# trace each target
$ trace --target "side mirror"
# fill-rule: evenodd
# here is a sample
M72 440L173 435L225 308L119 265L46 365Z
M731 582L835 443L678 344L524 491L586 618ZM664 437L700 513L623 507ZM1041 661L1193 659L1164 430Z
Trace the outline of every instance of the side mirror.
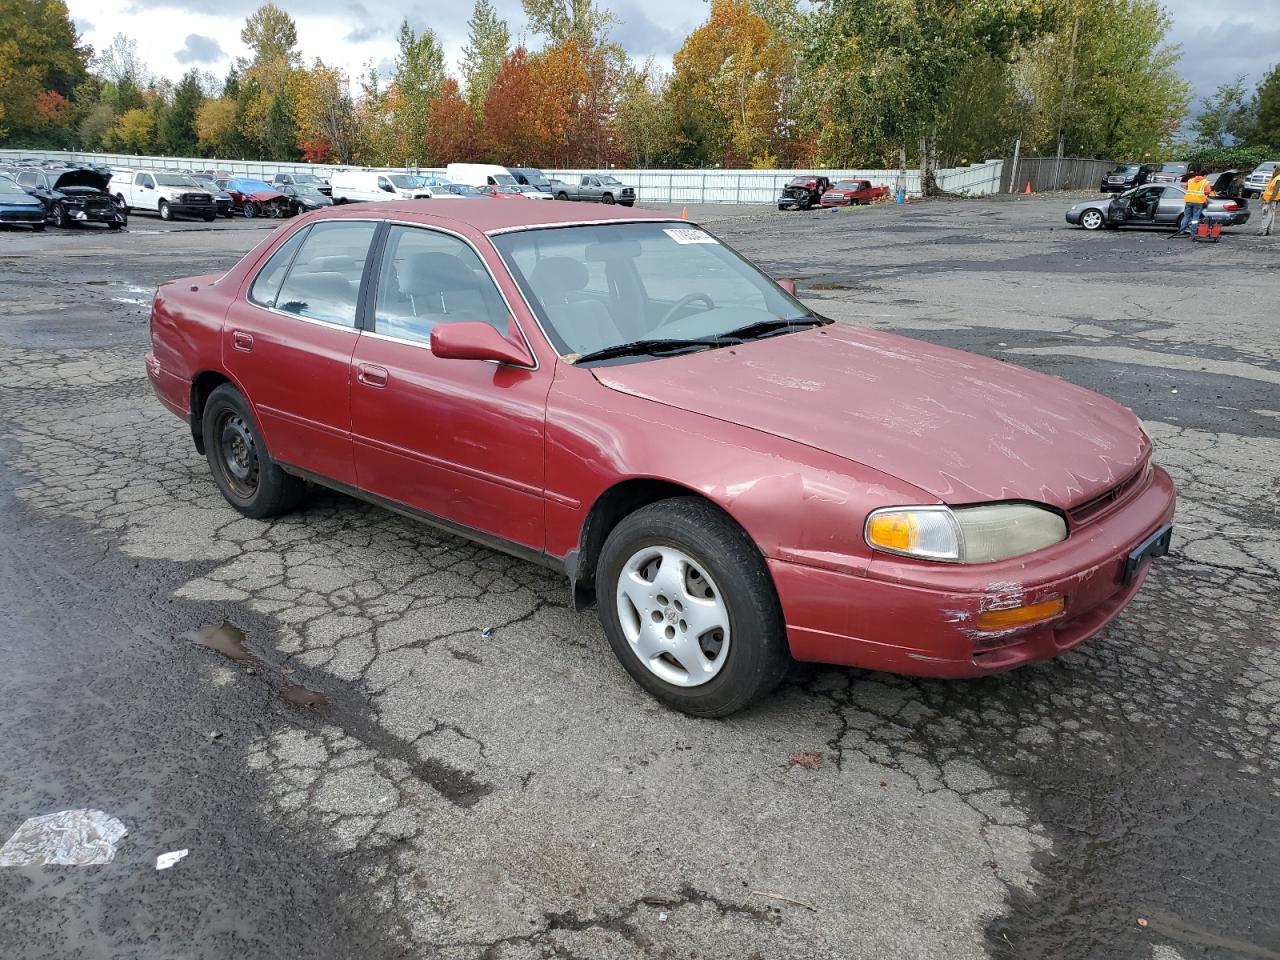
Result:
M776 281L777 283L784 291L793 296L797 296L797 287L794 279L788 278L784 278Z
M431 330L431 349L433 354L441 359L478 360L521 366L533 366L533 359L522 346L517 346L508 340L492 326L484 322L469 321L439 324Z

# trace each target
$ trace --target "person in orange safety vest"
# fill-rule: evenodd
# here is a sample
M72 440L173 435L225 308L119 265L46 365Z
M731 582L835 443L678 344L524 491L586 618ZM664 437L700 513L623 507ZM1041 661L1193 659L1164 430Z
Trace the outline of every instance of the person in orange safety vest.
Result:
M1276 216L1277 208L1280 204L1280 167L1277 167L1261 195L1263 203L1262 219L1258 235L1263 236L1270 236Z
M1195 169L1185 186L1184 199L1185 206L1178 229L1173 236L1193 235L1199 224L1209 198L1214 195L1210 182L1201 169Z

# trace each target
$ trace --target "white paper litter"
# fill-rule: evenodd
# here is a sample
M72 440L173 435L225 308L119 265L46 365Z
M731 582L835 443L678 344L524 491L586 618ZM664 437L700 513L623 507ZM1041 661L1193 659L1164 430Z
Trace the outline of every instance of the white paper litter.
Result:
M64 865L75 866L106 864L113 860L116 844L128 833L122 822L100 810L74 809L27 819L0 849L0 866Z
M171 867L188 855L188 849L183 849L162 854L157 857L156 864L156 871L163 870Z

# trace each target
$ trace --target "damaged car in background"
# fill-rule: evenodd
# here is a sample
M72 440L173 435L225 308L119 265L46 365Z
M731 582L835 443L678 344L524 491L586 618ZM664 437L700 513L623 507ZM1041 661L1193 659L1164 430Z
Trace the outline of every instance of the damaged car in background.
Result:
M125 207L108 192L111 175L96 169L83 167L56 169L18 169L11 173L18 184L43 204L46 221L64 229L94 223L105 224L109 229L118 230L125 226L128 218Z
M409 201L322 210L271 233L227 273L174 280L156 290L145 369L159 401L184 421L226 501L248 518L274 517L301 506L313 481L563 572L575 609L596 604L605 636L624 669L649 693L677 710L700 716L730 715L775 688L794 659L941 678L980 677L1055 657L1094 636L1126 607L1169 546L1176 495L1139 418L1105 396L1015 365L823 318L707 230L657 213L539 203L435 204Z
M1149 226L1172 228L1177 226L1185 208L1185 186L1181 184L1165 184L1149 183L1113 198L1106 197L1077 203L1066 212L1065 218L1068 223L1092 232L1103 228L1114 229L1124 226ZM1249 213L1247 200L1231 195L1210 196L1203 216L1224 226L1236 226L1248 223ZM1227 171L1210 178L1215 192L1233 190L1236 183L1236 171Z

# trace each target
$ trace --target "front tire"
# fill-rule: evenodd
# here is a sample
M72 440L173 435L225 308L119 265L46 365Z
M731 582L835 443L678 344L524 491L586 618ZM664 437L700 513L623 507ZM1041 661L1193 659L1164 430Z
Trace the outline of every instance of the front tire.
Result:
M1083 212L1080 217L1080 224L1086 230L1091 231L1095 231L1101 228L1105 225L1105 218L1100 211L1094 209L1090 209Z
M70 229L73 225L64 207L61 203L56 203L53 208L53 219L54 225L61 229Z
M773 689L785 675L790 659L780 605L762 556L747 534L715 506L695 498L677 498L648 505L625 517L608 536L597 565L596 586L600 619L612 649L634 680L656 698L678 711L701 717L721 717L740 710Z
M612 205L616 202L614 196L610 193L605 193L602 197L602 202L606 205Z
M243 204L242 210L243 216L247 219L253 219L257 217L260 211L257 203L253 201L248 201Z
M245 398L232 385L223 383L210 394L203 411L202 430L206 455L215 482L229 503L245 516L260 519L279 515L290 511L299 503L305 492L305 483L283 471L270 457L255 419Z
M165 221L173 221L173 215L170 206L167 202L163 200L159 202L158 211L160 218Z

